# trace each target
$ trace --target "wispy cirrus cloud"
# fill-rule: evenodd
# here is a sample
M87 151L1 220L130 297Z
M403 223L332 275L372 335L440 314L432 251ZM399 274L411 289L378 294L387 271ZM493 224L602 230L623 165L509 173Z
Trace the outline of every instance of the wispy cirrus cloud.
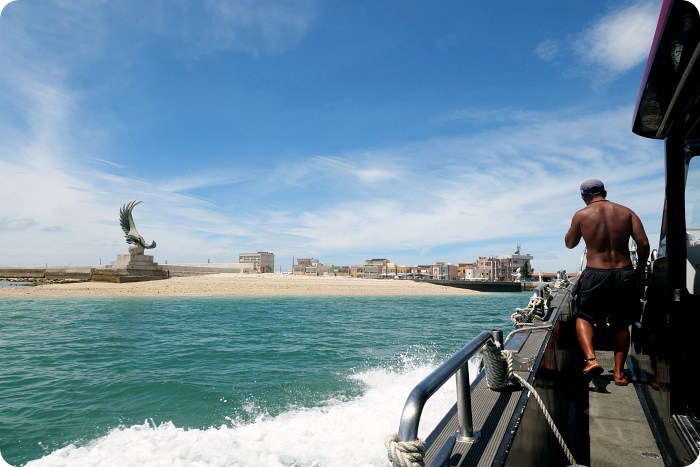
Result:
M538 43L535 50L535 55L544 61L553 62L566 55L567 60L573 55L579 59L579 65L575 66L577 70L585 69L587 73L605 81L609 81L645 61L649 52L659 13L659 3L654 1L642 0L641 1L627 2L616 6L585 29L566 38L547 38Z
M207 55L226 51L246 53L256 56L264 54L277 54L294 47L307 32L315 17L315 0L304 0L292 2L277 0L262 2L250 0L206 0L198 2L160 0L141 5L138 9L124 8L120 5L114 6L126 14L137 11L140 17L134 23L159 35L177 39L177 46L189 56Z

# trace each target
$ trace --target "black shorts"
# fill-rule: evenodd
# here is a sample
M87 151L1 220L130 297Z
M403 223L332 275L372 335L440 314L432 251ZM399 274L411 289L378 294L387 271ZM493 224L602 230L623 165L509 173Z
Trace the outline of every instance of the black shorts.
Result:
M641 303L642 289L637 282L635 272L631 265L623 268L608 269L586 268L579 277L578 292L575 309L573 315L577 318L582 318L597 327L609 328L614 331L623 329L631 325L641 315Z

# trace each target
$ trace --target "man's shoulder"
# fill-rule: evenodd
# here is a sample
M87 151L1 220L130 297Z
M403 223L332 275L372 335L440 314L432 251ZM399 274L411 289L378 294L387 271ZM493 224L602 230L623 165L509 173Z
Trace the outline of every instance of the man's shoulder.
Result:
M613 208L614 209L619 212L626 212L634 215L634 211L628 207L624 205L618 203L610 202L610 204Z

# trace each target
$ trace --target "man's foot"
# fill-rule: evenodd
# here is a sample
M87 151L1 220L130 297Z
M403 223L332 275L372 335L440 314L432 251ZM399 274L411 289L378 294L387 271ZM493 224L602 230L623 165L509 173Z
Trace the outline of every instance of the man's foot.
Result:
M588 379L592 379L599 376L603 373L604 369L597 362L596 357L585 359L587 364L583 371L583 376Z
M614 383L615 385L620 386L624 386L628 385L629 382L627 374L625 370L623 370L619 372L613 370Z

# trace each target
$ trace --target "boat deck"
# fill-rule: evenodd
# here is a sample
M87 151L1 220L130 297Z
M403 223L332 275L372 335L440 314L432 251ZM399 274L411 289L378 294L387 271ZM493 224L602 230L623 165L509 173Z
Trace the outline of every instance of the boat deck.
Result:
M577 403L577 437L579 441L574 455L577 463L594 467L602 466L619 467L633 466L638 467L663 467L664 463L660 452L639 398L641 386L647 383L639 380L630 369L630 383L626 386L616 386L612 377L613 359L613 351L597 351L598 362L607 370L598 378L594 378L579 396ZM627 368L631 367L628 361Z
M552 332L540 330L515 334L506 343L505 349L516 351L523 357L536 359L532 368L539 368L536 376L530 371L514 371L534 386L547 407L570 407L570 409L550 414L573 455L577 465L615 467L664 467L664 461L641 401L642 389L648 390L648 383L638 378L629 359L627 366L631 382L626 386L616 386L612 377L613 351L605 348L596 352L599 363L607 370L600 376L587 383L580 375L580 352L565 299L569 295L559 294L553 300L553 308L560 306L562 315L549 317L553 322L559 319L558 327ZM456 405L426 439L425 466L482 466L505 465L513 466L558 465L550 460L553 454L562 467L570 464L535 400L527 390L515 385L507 390L495 391L488 388L484 374L480 371L471 386L473 425L477 438L475 442L455 441L455 433L459 431Z

